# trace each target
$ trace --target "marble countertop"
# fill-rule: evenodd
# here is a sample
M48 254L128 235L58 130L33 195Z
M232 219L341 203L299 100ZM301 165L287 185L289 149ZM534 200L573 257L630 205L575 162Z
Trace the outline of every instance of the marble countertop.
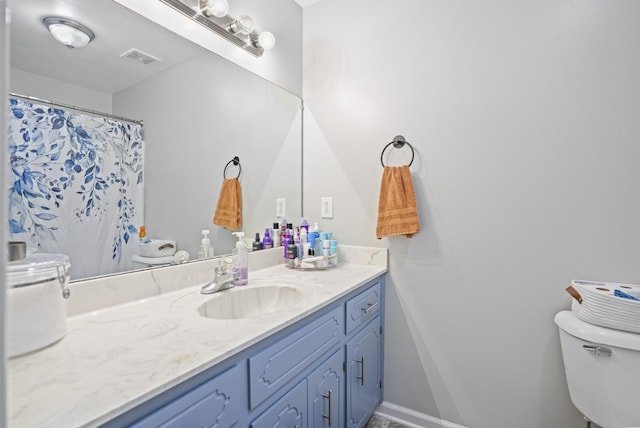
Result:
M386 250L376 249L372 254L384 252L384 263L371 263L371 255L341 262L338 267L324 271L296 271L279 265L251 272L249 285L225 291L234 292L249 287L261 287L275 284L296 287L303 293L303 300L280 311L248 319L220 320L201 317L196 308L216 295L200 295L201 284L139 300L70 317L65 338L43 350L8 360L8 413L10 427L52 426L76 427L97 426L125 412L250 346L336 300L386 271Z

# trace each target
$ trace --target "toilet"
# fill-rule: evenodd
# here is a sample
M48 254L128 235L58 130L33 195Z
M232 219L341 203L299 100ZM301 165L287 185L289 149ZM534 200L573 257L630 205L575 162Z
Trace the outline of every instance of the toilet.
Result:
M572 311L561 311L553 318L559 328L561 347L566 377L571 400L578 410L590 421L603 428L640 428L640 334L597 326L581 321Z
M139 255L133 255L132 258L132 265L133 269L145 269L153 267L163 266L167 266L175 263L175 259L173 255L162 257L146 257Z

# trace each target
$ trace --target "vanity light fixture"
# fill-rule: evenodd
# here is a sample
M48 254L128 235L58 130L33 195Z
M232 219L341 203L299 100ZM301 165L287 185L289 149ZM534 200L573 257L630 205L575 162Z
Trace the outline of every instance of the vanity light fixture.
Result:
M258 57L262 56L265 50L273 48L275 44L275 36L267 31L260 33L256 30L252 17L242 14L238 19L228 15L229 6L226 0L160 0L161 2L170 6L203 26Z
M96 37L92 30L80 23L69 19L58 17L45 17L42 21L54 38L59 42L63 44L69 49L85 47Z

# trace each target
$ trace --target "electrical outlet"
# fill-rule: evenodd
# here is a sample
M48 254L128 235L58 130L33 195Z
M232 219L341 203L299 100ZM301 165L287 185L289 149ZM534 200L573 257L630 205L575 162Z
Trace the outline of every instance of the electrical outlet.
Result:
M278 218L282 218L286 217L286 198L277 198L276 201L276 217Z
M333 218L333 201L332 197L322 197L321 200L321 218Z

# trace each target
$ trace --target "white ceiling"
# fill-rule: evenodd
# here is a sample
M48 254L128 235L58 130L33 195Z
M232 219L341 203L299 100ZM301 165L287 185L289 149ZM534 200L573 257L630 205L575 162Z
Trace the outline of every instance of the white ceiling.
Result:
M109 94L116 93L178 63L207 51L200 47L110 0L20 0L11 2L11 66L19 69ZM59 16L75 20L92 29L97 38L86 47L79 49L69 49L53 39L42 23L44 16ZM146 67L120 58L120 54L135 48L162 60Z

